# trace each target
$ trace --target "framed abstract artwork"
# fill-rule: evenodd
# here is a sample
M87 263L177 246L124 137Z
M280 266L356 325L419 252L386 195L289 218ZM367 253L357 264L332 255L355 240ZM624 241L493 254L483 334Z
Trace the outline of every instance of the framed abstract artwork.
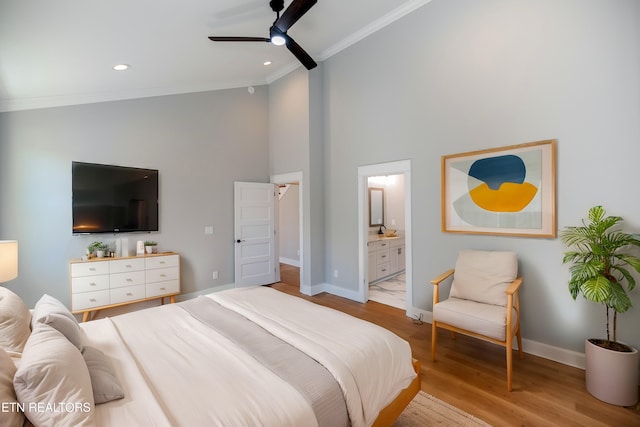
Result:
M556 140L546 140L510 146L443 156L441 176L442 190L442 228L444 232L478 234L488 234L551 238L556 237L555 192L555 158Z

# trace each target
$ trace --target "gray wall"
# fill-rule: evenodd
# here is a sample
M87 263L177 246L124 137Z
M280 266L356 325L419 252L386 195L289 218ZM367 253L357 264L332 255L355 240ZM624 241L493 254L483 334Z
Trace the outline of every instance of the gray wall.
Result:
M432 290L427 281L452 266L459 248L516 249L525 281L522 293L524 338L582 353L584 337L604 335L604 309L581 300L574 302L567 291L568 267L561 264L563 247L559 239L548 239L444 234L440 228L440 160L442 155L548 139L557 138L557 221L559 228L579 223L592 205L603 204L611 214L623 216L628 230L640 231L640 202L633 189L639 178L637 164L640 153L640 2L633 0L547 0L516 2L509 0L435 0L324 62L326 129L326 280L346 289L357 291L358 263L357 166L407 159L412 161L412 189L414 306L431 311ZM640 347L640 295L637 289L632 294L634 307L619 320L619 338ZM328 272L338 269L341 277L334 279Z
M278 224L279 222L279 251L280 259L285 261L294 265L299 265L299 246L300 238L299 219L300 215L299 208L299 185L291 185L279 201Z
M159 169L160 199L160 232L152 234L122 234L117 237L128 237L131 248L137 240L153 239L159 241L159 249L178 252L182 258L182 293L188 293L233 283L233 181L269 181L268 149L268 89L262 85L251 96L246 89L240 89L8 113L0 113L0 239L17 239L19 243L19 278L5 285L20 294L31 307L45 291L68 304L70 298L68 260L82 255L87 244L96 239L113 240L115 235L71 236L71 164L72 160ZM209 225L214 227L214 235L205 235L204 228ZM212 280L213 270L219 271L219 280Z

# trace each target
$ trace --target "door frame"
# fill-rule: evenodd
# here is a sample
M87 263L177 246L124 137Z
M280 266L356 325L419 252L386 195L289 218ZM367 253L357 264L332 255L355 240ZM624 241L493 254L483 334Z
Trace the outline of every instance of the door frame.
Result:
M397 161L363 166L358 167L358 211L359 225L358 229L359 267L359 284L358 295L362 303L368 302L369 297L367 275L368 252L367 247L369 230L368 211L368 177L382 175L404 175L404 182L405 234L406 286L406 313L409 317L413 306L412 249L411 172L411 160L406 160Z
M299 272L300 276L299 280L301 293L308 295L312 295L309 286L305 286L304 276L304 272L306 272L306 264L304 260L304 200L303 193L304 189L303 180L303 171L297 171L288 173L272 175L270 179L271 183L278 185L291 183L295 182L299 183L299 204L298 208L299 224L299 253L300 267ZM279 259L275 261L279 263Z

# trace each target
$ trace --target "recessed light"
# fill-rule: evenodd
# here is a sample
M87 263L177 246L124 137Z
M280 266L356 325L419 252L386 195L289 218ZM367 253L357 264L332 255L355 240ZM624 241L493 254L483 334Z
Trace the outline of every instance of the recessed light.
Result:
M113 66L113 69L117 71L124 71L128 69L129 67L129 65L127 64L118 64Z
M273 64L272 63L271 61L270 61L266 61L262 64L266 66Z

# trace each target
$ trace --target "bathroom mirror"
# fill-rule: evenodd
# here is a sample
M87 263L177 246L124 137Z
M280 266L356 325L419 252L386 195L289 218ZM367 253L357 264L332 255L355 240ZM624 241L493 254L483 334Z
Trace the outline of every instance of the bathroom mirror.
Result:
M384 188L377 188L369 187L369 217L370 221L369 226L379 226L384 225Z

